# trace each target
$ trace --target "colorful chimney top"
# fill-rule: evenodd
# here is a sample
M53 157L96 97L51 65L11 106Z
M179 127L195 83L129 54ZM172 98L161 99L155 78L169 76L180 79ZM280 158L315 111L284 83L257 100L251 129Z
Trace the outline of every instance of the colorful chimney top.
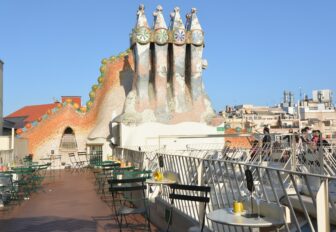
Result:
M192 44L196 46L199 46L204 44L204 35L196 13L197 12L196 8L192 8L191 13L190 12L187 16L187 20L188 22L186 27L188 32L191 33L190 38L191 45Z

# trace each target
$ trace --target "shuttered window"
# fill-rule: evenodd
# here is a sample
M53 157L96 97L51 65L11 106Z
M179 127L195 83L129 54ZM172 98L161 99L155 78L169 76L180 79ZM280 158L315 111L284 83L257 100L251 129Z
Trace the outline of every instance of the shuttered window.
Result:
M77 144L74 132L73 131L69 126L68 128L66 128L62 137L60 147L63 150L77 150Z

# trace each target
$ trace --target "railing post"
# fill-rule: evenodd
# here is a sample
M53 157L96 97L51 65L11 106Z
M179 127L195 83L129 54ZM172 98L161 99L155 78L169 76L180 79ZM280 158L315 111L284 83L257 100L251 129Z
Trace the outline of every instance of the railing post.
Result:
M200 162L198 167L197 169L198 185L200 186L204 184L203 169L204 169L203 165L204 167L204 161L203 159L199 159ZM199 219L202 219L202 215L205 213L204 210L204 203L202 203L200 202L198 207L199 207L198 211L199 213L198 215ZM200 222L200 224L201 226L203 222Z
M141 152L139 151L140 154L139 155L141 155L141 153L143 153L143 167L145 170L149 170L149 160L146 154L148 152Z
M291 141L291 169L292 171L296 171L296 156L297 158L296 149L297 151L296 147L295 134L293 134L290 143Z
M318 160L320 164L320 174L323 175L324 175L324 154L323 149L322 140L320 137L320 143L318 149L319 153L318 151L319 157L318 155Z
M204 184L203 171L203 165L204 159L203 161L201 158L200 163L197 169L198 183L198 185L202 185Z
M122 160L124 159L124 155L125 149L122 149L121 151L120 158L119 156L120 160Z
M15 140L14 141L15 137L15 133L14 128L12 128L11 133L11 147L12 151L14 148L14 144Z
M328 178L321 180L321 184L318 192L316 196L317 210L317 223L318 231L330 231L329 213L329 209L328 182Z

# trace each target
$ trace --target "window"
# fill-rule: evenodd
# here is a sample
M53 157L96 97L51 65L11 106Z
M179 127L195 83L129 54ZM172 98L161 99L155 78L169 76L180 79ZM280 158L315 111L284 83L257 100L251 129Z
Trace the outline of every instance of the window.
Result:
M77 150L77 144L74 132L71 127L67 127L64 132L61 140L60 149L66 150L70 151Z

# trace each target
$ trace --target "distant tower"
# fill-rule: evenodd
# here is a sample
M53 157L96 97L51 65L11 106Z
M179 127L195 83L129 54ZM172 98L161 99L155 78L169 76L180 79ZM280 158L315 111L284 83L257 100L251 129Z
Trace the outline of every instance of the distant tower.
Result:
M0 59L0 135L4 134L3 133L3 64L4 64Z
M288 96L288 92L286 91L285 90L283 94L284 94L283 104L284 103L288 103L289 101Z
M289 94L288 98L289 100L289 106L292 107L294 106L294 96L293 92L289 91L288 95Z
M142 105L144 107L149 104L149 94L148 89L149 83L149 79L151 67L150 48L151 31L148 25L144 10L144 6L140 4L137 14L137 21L136 26L134 30L136 35L137 40L134 46L134 53L136 62L135 63L135 67L137 75L136 84L136 88L138 95L140 98L140 106Z

